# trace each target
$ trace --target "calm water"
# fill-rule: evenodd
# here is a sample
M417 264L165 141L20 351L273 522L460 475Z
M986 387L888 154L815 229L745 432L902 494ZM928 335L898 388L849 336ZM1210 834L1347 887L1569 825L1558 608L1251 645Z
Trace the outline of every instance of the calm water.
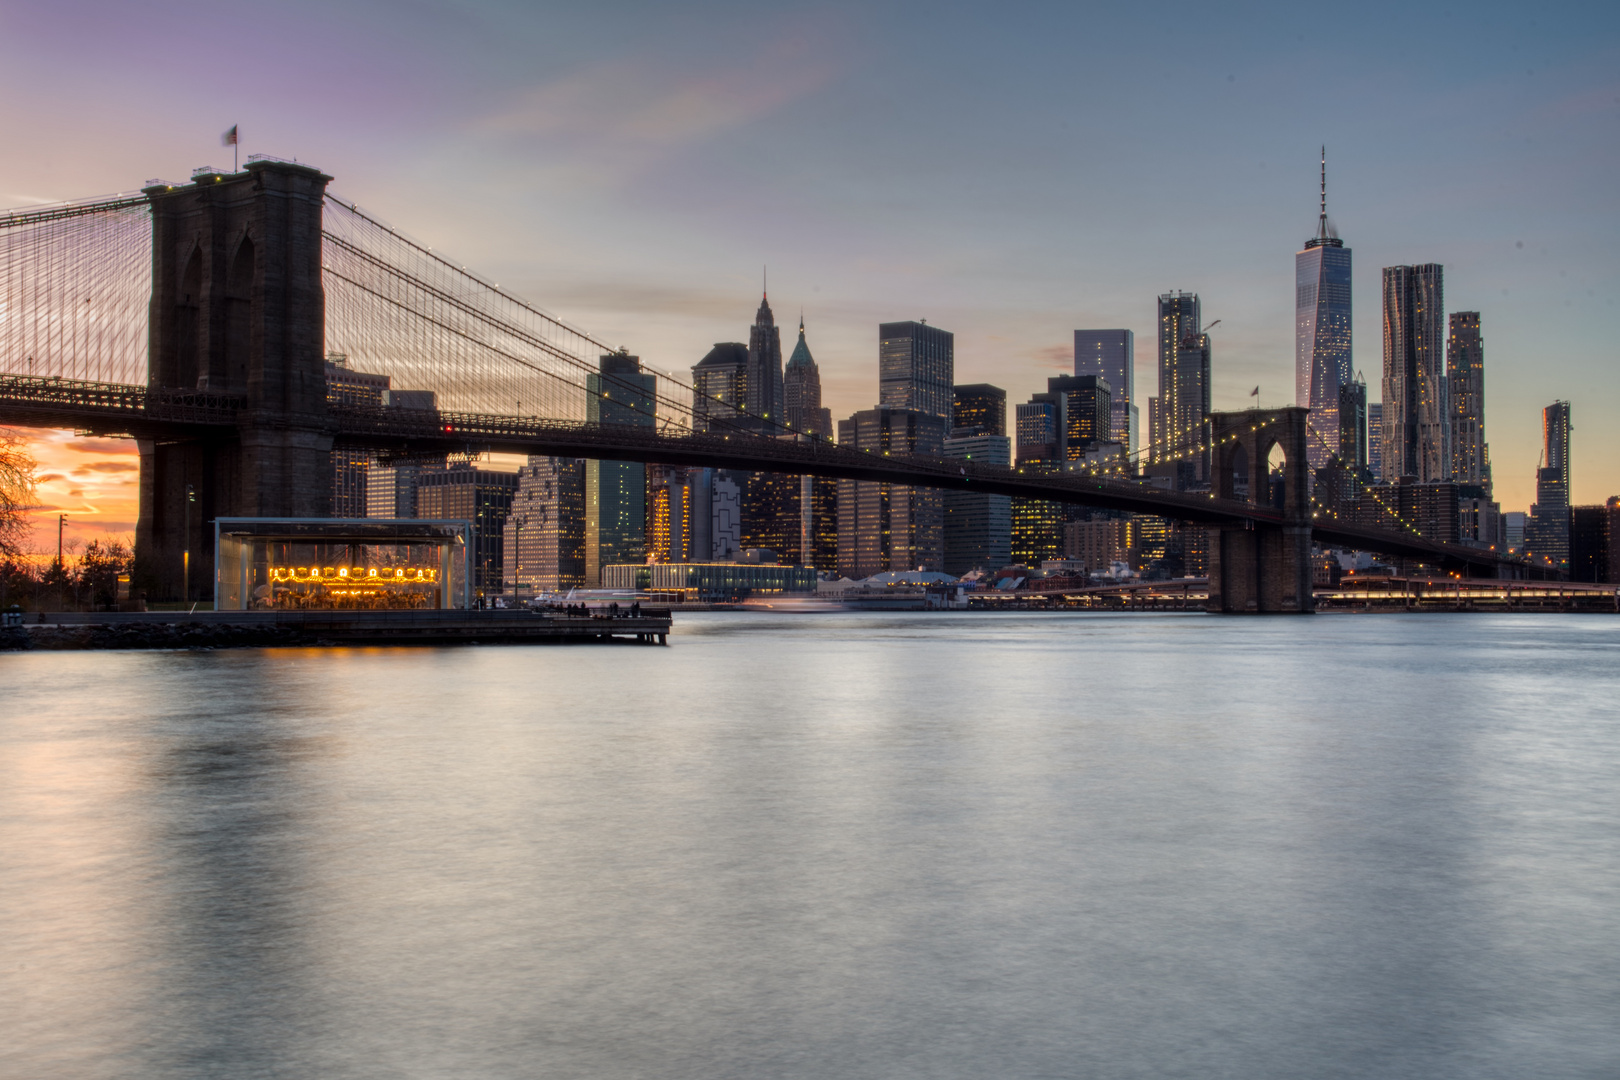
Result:
M565 1078L1616 1077L1620 1058L1620 617L1347 615L1222 621L1196 616L851 615L790 616L687 615L669 646L0 655L0 1075L8 1080L192 1078Z

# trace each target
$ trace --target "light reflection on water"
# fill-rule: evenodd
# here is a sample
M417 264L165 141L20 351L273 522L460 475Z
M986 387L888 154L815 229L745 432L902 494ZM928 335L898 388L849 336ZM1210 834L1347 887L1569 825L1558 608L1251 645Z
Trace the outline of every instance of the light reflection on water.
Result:
M687 615L667 649L621 647L228 651L0 655L0 1076L36 1078L371 1077L1608 1077L1620 1072L1620 731L1620 620L1598 616L1355 616L1214 620L1198 616L794 615Z

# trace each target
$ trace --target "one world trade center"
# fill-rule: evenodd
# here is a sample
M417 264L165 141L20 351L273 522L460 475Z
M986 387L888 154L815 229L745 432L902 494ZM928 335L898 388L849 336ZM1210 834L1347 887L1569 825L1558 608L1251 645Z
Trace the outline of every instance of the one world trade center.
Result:
M1326 214L1325 147L1322 158L1321 208L1317 233L1296 256L1296 404L1310 409L1307 421L1307 458L1313 472L1326 464L1339 446L1339 390L1352 379L1351 251L1336 234Z

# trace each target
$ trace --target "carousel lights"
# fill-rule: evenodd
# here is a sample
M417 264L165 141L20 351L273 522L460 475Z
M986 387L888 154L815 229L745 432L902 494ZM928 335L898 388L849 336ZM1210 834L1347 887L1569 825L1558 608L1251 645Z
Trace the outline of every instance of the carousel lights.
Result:
M273 566L268 569L269 581L280 584L318 584L331 586L360 584L377 585L435 584L439 577L439 569L431 567L303 567Z

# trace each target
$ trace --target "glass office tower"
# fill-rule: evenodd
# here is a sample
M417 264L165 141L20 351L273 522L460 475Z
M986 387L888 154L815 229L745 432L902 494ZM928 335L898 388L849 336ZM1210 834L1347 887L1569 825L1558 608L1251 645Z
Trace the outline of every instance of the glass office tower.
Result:
M1112 439L1124 443L1128 454L1135 455L1139 448L1140 409L1136 401L1134 382L1134 332L1128 329L1074 330L1074 375L1079 376L1094 375L1106 380L1112 391Z
M1387 483L1407 475L1421 483L1445 482L1451 478L1450 425L1444 364L1445 337L1443 269L1438 263L1383 268L1384 369L1382 395L1382 475Z
M954 397L954 334L921 322L908 321L880 324L880 405L887 408L913 410L951 422Z
M1340 425L1338 416L1340 387L1352 381L1352 348L1351 251L1335 233L1326 214L1324 147L1322 167L1321 206L1317 233L1296 256L1296 405L1311 409L1307 419L1307 457L1312 471L1321 468L1338 449Z
M1211 346L1209 337L1200 330L1201 309L1198 294L1175 291L1158 297L1159 335L1159 393L1156 404L1150 409L1151 445L1149 457L1152 464L1178 463L1187 483L1207 479L1204 421L1211 407ZM1177 482L1178 490L1188 484Z
M1480 312L1454 312L1449 315L1450 333L1447 358L1447 379L1450 403L1452 477L1457 483L1481 487L1488 497L1492 485L1484 418L1483 350Z
M646 550L646 466L638 462L592 460L586 462L585 585L597 587L603 565L644 561ZM643 370L637 357L621 352L600 357L599 371L587 375L587 422L594 423L655 427L655 374Z

